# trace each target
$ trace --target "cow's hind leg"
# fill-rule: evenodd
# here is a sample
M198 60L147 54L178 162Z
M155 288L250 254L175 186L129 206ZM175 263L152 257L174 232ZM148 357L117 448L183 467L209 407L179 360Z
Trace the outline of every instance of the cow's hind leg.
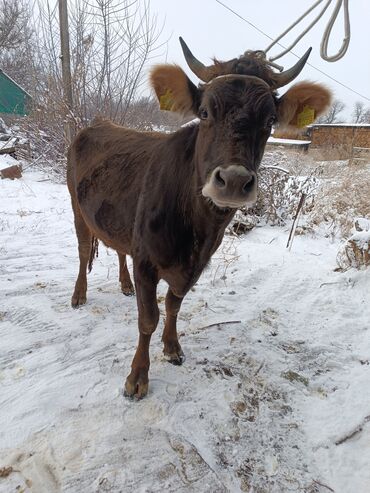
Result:
M121 289L123 294L127 296L131 296L135 294L134 286L133 286L128 269L127 268L126 254L122 254L118 252L117 252L119 260L119 280L121 284Z
M92 246L92 234L85 222L82 216L78 205L72 201L72 206L74 214L75 226L78 241L79 261L80 259L79 271L75 286L74 292L71 301L72 307L76 308L86 302L87 280L87 267L90 257Z
M150 363L149 352L149 348L151 337L157 326L159 318L159 311L157 303L156 292L158 281L157 272L149 262L142 262L137 266L134 259L134 273L138 311L139 343L131 365L131 372L126 380L125 387L125 396L130 397L134 397L139 399L145 396L148 391L148 375Z
M177 316L184 298L175 296L170 288L169 288L167 292L165 303L166 309L166 316L165 325L162 337L162 340L164 344L163 352L168 361L175 365L181 365L185 360L185 356L179 343L177 333Z

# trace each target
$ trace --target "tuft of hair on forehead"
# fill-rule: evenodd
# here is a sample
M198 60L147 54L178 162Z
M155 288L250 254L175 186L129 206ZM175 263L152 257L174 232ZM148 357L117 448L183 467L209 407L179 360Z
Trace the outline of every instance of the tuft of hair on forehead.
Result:
M194 84L188 78L183 70L177 65L164 64L155 66L150 74L150 83L156 94L160 104L160 108L163 110L178 112L185 115L196 112L195 103L197 90Z
M274 80L273 76L274 74L273 70L267 65L265 58L261 56L261 52L249 50L239 57L226 62L218 60L215 58L213 59L214 63L212 70L213 74L212 79L218 75L229 74L234 74L255 76L263 80L272 87Z

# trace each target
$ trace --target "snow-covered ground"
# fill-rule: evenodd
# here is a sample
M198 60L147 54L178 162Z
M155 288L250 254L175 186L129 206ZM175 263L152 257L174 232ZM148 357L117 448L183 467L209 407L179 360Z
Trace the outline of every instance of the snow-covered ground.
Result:
M102 246L89 278L88 303L76 311L69 307L78 265L77 248L67 187L48 181L46 174L26 172L21 180L0 180L0 468L13 466L13 471L0 479L0 492L68 493L117 492L243 492L369 493L370 481L370 270L335 273L337 245L322 237L296 236L291 253L285 249L289 228L258 227L241 239L228 237L195 288L184 301L179 322L180 340L188 359L181 368L164 362L160 338L163 320L153 338L151 348L150 393L144 400L135 403L122 397L123 381L128 374L137 339L135 298L126 298L120 292L116 254ZM158 300L163 313L165 285L159 285Z

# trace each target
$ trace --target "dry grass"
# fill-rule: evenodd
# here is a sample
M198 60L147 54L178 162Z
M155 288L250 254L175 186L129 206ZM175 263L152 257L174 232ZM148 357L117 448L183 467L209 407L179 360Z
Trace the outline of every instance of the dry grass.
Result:
M344 242L339 250L337 257L337 262L339 266L340 270L346 270L352 267L359 269L361 268L370 266L370 221L362 218L355 220L354 227L354 232L350 238Z
M337 262L339 266L340 270L344 271L352 267L358 269L370 266L370 241L364 241L364 238L359 237L358 235L354 235L354 236L348 239L340 249L337 256Z
M313 229L319 225L324 225L328 233L334 236L338 236L348 238L352 230L354 219L358 217L370 218L370 166L349 166L347 161L338 161L336 162L326 163L322 168L320 183L315 199L315 206L310 215L308 221Z
M300 153L289 154L283 151L278 150L265 153L259 175L259 194L256 206L252 209L238 211L231 229L233 233L241 234L253 228L256 224L263 222L272 225L284 225L292 219L296 211L302 193L306 193L306 199L302 213L307 214L313 209L315 193L318 184L317 177L318 171L310 159Z
M259 222L265 222L274 225L283 225L291 221L296 210L302 192L308 193L303 212L303 221L306 230L314 231L322 227L326 235L334 237L349 238L351 234L354 221L357 217L370 218L370 164L350 165L348 161L318 161L314 159L316 155L277 150L265 153L260 176L260 192L257 204L254 209L237 213L233 230L242 233L250 229ZM288 173L272 168L275 167L285 169Z
M318 161L314 159L315 155L305 155L293 153L287 153L281 154L271 153L267 158L270 164L282 166L289 171L289 175L272 170L264 170L269 172L261 181L261 195L258 210L253 211L260 219L272 224L283 224L292 218L297 203L302 192L308 193L308 200L305 205L302 221L305 227L300 232L314 231L320 228L329 237L344 238L338 253L337 260L340 270L351 268L359 269L370 266L370 164L363 160L362 164L351 165L348 160L342 161Z
M212 258L212 286L216 285L220 280L227 286L227 272L234 264L239 258L238 250L237 246L239 241L237 237L233 235L229 236L226 236L221 246L217 251L217 252Z

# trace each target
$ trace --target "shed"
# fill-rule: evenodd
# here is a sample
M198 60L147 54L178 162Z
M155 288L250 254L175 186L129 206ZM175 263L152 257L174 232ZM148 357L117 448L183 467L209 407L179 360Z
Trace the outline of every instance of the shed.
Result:
M310 145L310 141L306 140L302 140L285 138L277 138L274 136L270 136L267 142L267 147L270 148L280 146L297 151L304 152L308 151Z
M0 113L15 114L24 116L29 113L30 106L32 99L29 93L26 91L10 77L0 69Z
M368 149L370 153L370 124L338 123L330 124L314 124L309 127L308 132L311 142L310 149L315 149L331 151L336 155L335 159L350 159L360 148L364 152Z

